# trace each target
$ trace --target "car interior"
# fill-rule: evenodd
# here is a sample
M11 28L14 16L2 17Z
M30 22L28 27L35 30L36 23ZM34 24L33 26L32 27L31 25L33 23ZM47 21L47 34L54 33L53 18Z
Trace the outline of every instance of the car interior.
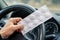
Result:
M60 7L59 3L60 5L60 0L0 0L0 29L3 27L10 17L11 18L16 17L20 17L24 19L26 17L35 11L39 9L38 8L44 5L47 5L52 14L53 17L40 25L35 28L24 35L24 36L20 33L15 32L10 36L8 36L10 37L5 40L60 40Z

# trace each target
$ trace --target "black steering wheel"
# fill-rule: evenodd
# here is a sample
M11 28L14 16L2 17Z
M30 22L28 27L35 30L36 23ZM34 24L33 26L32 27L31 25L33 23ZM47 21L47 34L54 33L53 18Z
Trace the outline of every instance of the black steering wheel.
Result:
M11 17L19 17L24 18L36 10L36 9L28 5L22 4L20 5L14 5L7 7L0 11L0 20L8 14L8 13L13 12L11 15ZM20 33L14 32L14 34L10 36L7 40L28 40ZM38 39L39 40L44 40L45 33L44 35L45 30L43 29L45 29L43 25L39 30L40 30L39 33L40 31L40 35L38 32L38 36L40 36ZM37 40L37 39L36 39L36 40Z

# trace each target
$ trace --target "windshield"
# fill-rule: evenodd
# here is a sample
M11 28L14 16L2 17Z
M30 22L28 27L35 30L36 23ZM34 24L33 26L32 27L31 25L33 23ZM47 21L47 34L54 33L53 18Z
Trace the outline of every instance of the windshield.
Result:
M18 4L23 3L28 4L36 8L38 8L43 5L47 5L51 11L55 12L56 14L56 12L60 13L60 0L4 0L7 4L9 6L14 4Z

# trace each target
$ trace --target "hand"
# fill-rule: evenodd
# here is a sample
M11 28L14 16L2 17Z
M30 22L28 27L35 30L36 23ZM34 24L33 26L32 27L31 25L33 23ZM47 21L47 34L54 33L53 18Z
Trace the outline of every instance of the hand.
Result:
M0 35L1 33L2 38L7 38L15 32L16 30L21 31L23 29L23 25L21 24L17 24L20 20L21 22L21 18L10 18L3 28L0 30Z

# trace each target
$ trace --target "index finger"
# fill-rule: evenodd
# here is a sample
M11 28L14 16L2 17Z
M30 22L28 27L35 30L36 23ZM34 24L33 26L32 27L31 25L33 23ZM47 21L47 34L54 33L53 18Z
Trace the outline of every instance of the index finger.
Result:
M16 23L22 20L22 18L17 17L15 18L10 18L9 21L13 23Z

